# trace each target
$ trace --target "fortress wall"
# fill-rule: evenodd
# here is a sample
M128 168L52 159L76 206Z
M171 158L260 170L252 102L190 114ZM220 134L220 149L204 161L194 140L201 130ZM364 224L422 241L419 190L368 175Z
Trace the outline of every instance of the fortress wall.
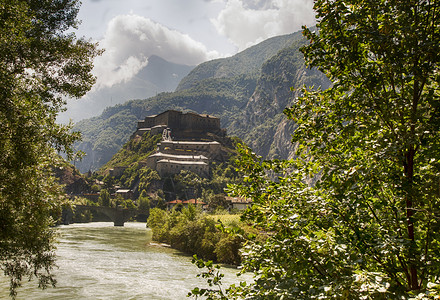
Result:
M151 124L154 126L159 125L168 125L168 114L164 113L161 114L156 116L153 121L155 123Z
M146 133L150 133L152 135L162 134L164 129L168 128L167 127L166 125L159 125L155 126L146 128L138 128L134 134L133 136L138 135L138 136L142 136Z
M204 132L209 131L221 131L220 124L220 119L212 116L206 115L200 115L192 112L184 113L179 111L169 110L167 111L155 116L150 116L146 117L143 121L138 121L138 128L150 128L159 125L165 125L176 131L200 131Z
M162 134L165 128L166 130L167 126L165 125L157 125L151 128L151 135Z
M215 154L215 155L220 154L221 148L221 147L220 143L216 142L214 143L210 143L209 146L209 152Z
M141 128L150 128L155 126L156 125L155 122L156 117L155 115L153 116L149 116L145 117L145 119L141 121L138 121L138 129Z
M168 112L167 110L168 124L167 122L168 127L169 127L173 129L177 129L182 127L182 123L181 121L183 113L179 111L169 110Z
M133 136L137 135L139 136L143 136L145 133L150 132L151 132L151 129L149 128L138 128L134 134Z
M177 155L162 153L159 152L154 154L147 157L145 165L150 168L152 169L156 169L157 167L157 163L158 161L166 159L167 160L171 160L181 162L203 162L208 163L209 159L206 157L202 155Z
M183 115L182 116L182 120L181 124L183 128L186 128L192 130L200 131L213 130L215 131L220 130L220 121L218 118L212 117L208 115L201 115L193 113L188 113Z
M202 154L211 157L215 156L219 154L221 149L220 143L216 142L196 142L174 141L163 141L158 144L159 151L163 153L174 154L179 154L183 155L185 154L189 155L194 154Z

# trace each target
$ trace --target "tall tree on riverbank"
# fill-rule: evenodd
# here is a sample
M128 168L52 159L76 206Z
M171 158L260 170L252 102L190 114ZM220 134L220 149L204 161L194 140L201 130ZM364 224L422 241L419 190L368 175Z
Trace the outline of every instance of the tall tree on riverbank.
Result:
M312 152L322 174L322 180L317 187L326 190L344 242L349 244L362 262L355 266L369 272L379 272L386 278L391 288L416 291L426 289L428 282L439 284L440 266L439 246L440 160L440 0L411 0L374 2L366 1L318 1L316 5L319 24L319 35L306 30L305 34L312 44L302 49L309 64L323 71L334 83L334 87L326 92L308 93L288 113L300 126L294 136L294 141L302 141Z
M16 295L16 289L25 277L36 277L43 288L55 282L50 272L54 264L54 232L49 227L52 223L51 214L57 207L60 195L58 188L52 177L51 168L57 164L57 150L72 155L71 145L79 137L75 134L70 134L68 126L56 124L56 116L63 106L65 97L80 97L88 91L94 82L94 78L91 74L93 58L99 54L95 44L75 37L69 30L77 25L76 17L79 9L79 0L0 0L0 206L0 268L11 280L11 296Z
M246 184L236 189L236 193L252 198L256 205L243 216L271 235L265 243L249 243L244 252L244 269L255 271L257 276L254 284L231 289L229 295L239 295L254 299L374 299L439 296L440 287L440 104L440 0L378 1L349 0L315 0L319 33L304 31L311 43L302 50L309 65L323 71L334 84L326 91L308 91L285 113L298 124L292 140L298 144L298 159L290 162L262 162L247 148L242 149L243 157L241 167L246 174ZM275 182L266 174L283 174Z

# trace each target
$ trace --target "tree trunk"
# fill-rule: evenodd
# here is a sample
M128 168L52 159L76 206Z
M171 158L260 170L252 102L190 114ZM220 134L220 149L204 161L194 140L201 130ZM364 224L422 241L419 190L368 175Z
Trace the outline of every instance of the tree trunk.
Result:
M410 147L407 152L405 156L405 160L404 169L407 181L406 204L407 227L408 237L412 243L415 243L415 235L413 219L414 212L413 205L413 187L414 165L414 161L415 151L413 147ZM417 265L416 267L415 262L414 253L410 253L410 257L409 272L410 276L408 284L411 290L416 290L420 289L418 278Z

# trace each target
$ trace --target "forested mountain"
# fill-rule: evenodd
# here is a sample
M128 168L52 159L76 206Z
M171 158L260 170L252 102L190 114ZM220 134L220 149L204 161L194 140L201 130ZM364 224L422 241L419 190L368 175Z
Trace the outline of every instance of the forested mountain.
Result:
M236 135L249 144L256 153L269 157L286 158L291 153L290 140L293 124L285 120L282 114L283 109L291 104L296 94L290 90L291 87L298 88L303 85L328 87L329 82L324 75L314 70L306 69L299 49L305 42L300 31L292 34L272 38L228 58L214 60L202 64L193 69L181 82L175 92L165 93L143 100L134 100L106 109L100 116L79 122L74 129L83 132L83 141L77 145L77 149L84 151L87 155L82 161L76 164L83 172L96 169L105 163L119 150L136 128L136 121L152 114L156 114L169 109L211 114L221 118L222 127L227 129L229 135Z
M275 37L268 39L237 54L231 57L209 61L201 64L196 67L184 78L182 80L176 90L177 91L187 89L208 79L212 79L228 77L229 78L245 74L254 78L257 79L260 74L261 68L264 62L278 53L282 49L289 46L295 41L303 39L302 34L298 32L293 34Z

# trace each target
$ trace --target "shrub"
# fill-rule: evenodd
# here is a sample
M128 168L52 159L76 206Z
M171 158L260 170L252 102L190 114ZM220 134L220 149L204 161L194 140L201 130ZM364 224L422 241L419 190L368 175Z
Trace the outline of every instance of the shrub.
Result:
M168 227L167 229L166 225L168 222L169 216L167 212L158 208L154 208L150 210L150 214L147 221L147 226L152 229L153 234L152 238L156 241L163 242L168 242Z
M240 250L242 246L242 241L241 237L224 234L224 235L217 244L215 248L215 252L218 261L229 264L233 264L237 265L240 264L241 260Z
M183 208L182 211L166 211L156 208L152 208L147 223L153 232L153 240L170 244L172 248L191 254L195 254L201 258L231 264L240 264L241 257L239 252L244 238L234 235L230 232L244 232L238 226L238 218L236 215L226 218L227 216L220 216L227 220L226 225L234 228L223 231L218 228L218 222L216 218L210 215L203 215L200 209L191 205L187 208Z

